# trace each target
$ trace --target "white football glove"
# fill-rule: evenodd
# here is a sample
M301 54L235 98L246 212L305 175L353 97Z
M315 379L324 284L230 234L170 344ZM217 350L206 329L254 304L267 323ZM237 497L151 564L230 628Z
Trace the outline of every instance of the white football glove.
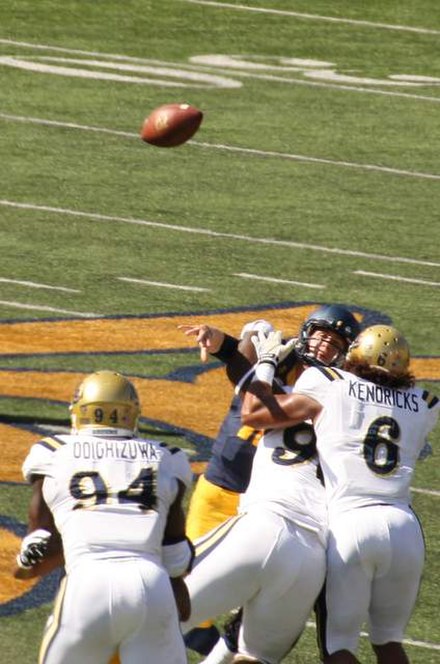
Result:
M292 339L284 344L282 341L282 331L271 331L266 335L261 330L257 333L259 334L252 337L252 343L254 344L259 364L265 363L270 364L276 368L279 363L286 358L292 350L295 344L295 339Z
M44 529L37 529L28 534L22 541L20 551L16 559L18 566L25 569L29 569L41 561L44 557L46 553L51 533Z

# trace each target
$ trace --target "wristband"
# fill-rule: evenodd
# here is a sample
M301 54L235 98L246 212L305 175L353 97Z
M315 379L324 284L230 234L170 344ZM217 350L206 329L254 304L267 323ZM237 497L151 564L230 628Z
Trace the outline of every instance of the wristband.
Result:
M257 364L255 371L254 377L254 381L256 380L267 383L272 386L276 368L274 364L266 362L262 362Z
M227 364L237 350L239 343L237 339L227 334L226 333L224 339L220 348L217 352L210 354L215 357L224 363Z
M246 383L250 381L254 376L255 370L255 366L252 366L240 379L236 385L234 391L235 395L239 395L241 391L244 387Z

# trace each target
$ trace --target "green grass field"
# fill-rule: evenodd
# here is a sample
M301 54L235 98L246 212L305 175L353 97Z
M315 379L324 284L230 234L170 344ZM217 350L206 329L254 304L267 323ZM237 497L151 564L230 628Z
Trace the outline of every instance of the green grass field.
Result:
M200 366L198 354L175 326L184 320L212 320L234 334L259 311L293 334L311 305L326 302L346 303L368 322L386 317L405 333L413 351L414 370L422 385L437 392L440 375L438 336L440 241L439 207L440 17L435 0L370 2L283 0L168 0L86 1L16 0L0 5L0 145L3 167L0 189L0 427L3 455L0 471L0 636L3 662L36 663L41 632L50 610L54 581L26 590L10 580L11 557L23 532L30 493L19 472L28 446L43 433L67 424L71 388L83 374L101 368L113 368L134 377L142 393L142 433L176 442L188 450L192 461L204 461L230 395L217 363ZM413 504L423 523L427 544L426 566L418 604L407 631L409 658L416 664L440 663L440 628L437 618L440 577L440 535L436 519L440 490L437 430L432 437L434 456L417 466ZM205 112L200 130L188 144L174 149L153 148L138 139L143 119L159 104L185 100ZM285 661L289 664L318 663L312 625ZM374 662L366 639L362 638L360 657L367 664Z

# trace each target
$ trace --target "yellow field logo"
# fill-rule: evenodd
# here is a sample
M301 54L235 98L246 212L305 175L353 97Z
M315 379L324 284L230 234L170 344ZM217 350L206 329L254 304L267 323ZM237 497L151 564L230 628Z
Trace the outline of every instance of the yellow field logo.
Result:
M179 324L202 322L218 327L237 337L243 326L251 320L264 318L287 335L296 335L303 321L319 305L292 303L225 312L128 317L0 323L0 347L3 354L14 358L16 368L0 369L0 397L11 399L32 399L66 404L66 411L76 387L86 374L79 372L20 369L20 358L52 356L65 353L74 356L124 353L139 354L139 372L130 377L139 393L142 409L141 422L153 424L158 428L181 434L190 439L196 450L193 460L193 468L197 473L197 463L203 463L209 458L210 446L228 409L233 390L220 363L216 361L201 365L197 357L190 353L196 346L178 328ZM53 595L53 578L27 584L11 580L11 566L26 527L18 521L0 515L0 615L11 614L50 599ZM23 483L21 466L30 446L42 436L42 430L23 425L0 422L0 433L2 441L2 462L0 468L0 483ZM145 354L180 353L190 352L188 365L160 378L142 376L142 359ZM419 380L438 380L440 376L440 358L413 358L411 368ZM385 315L353 306L352 311L364 325L390 321Z

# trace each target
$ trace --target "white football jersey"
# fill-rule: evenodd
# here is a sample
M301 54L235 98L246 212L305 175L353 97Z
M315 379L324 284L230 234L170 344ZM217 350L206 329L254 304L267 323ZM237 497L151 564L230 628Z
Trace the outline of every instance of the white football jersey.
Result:
M395 389L376 385L340 369L312 367L305 371L298 380L293 391L311 397L323 406L323 410L315 422L318 452L324 476L330 513L367 505L384 504L410 504L410 486L418 456L425 443L426 437L435 425L439 411L439 399L421 388Z
M254 458L251 477L247 491L240 498L240 513L264 506L283 517L319 534L325 539L327 528L327 516L324 487L319 478L318 458L316 448L316 436L310 423L305 422L282 430L269 430L264 433L258 445Z
M128 437L122 438L80 434L59 435L43 439L33 445L23 465L23 475L28 481L33 476L44 476L43 496L54 516L55 523L62 537L67 571L82 557L110 559L143 555L151 559L161 560L161 545L169 508L175 499L178 489L177 478L188 487L193 479L187 456L178 448L170 448L158 441Z

